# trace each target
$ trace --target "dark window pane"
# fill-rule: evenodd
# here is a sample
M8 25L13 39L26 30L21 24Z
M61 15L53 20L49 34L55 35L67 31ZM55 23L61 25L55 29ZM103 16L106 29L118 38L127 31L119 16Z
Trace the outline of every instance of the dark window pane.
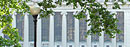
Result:
M67 17L67 41L70 42L74 42L74 21L73 12L68 12Z
M83 44L81 47L85 47Z
M62 14L61 16L60 12L56 12L54 18L54 40L57 41L61 41L62 35Z
M97 32L96 34L92 34L91 37L91 41L94 42L99 42L99 36ZM99 13L96 13L95 16L100 16ZM94 28L92 25L91 28ZM95 29L95 31L96 31L96 30Z
M93 33L91 37L92 42L99 42L99 38L98 34L94 35Z
M122 45L119 45L119 47L122 47Z
M94 45L94 47L97 47L97 45Z
M111 38L108 36L110 35L104 34L104 42L111 42Z
M85 36L87 31L87 22L84 20L87 20L87 15L86 18L80 19L79 22L79 36L80 34L79 39L80 42L85 42L86 40Z
M60 45L57 45L57 47L60 47Z
M4 38L8 39L10 38L6 35L4 35Z
M19 34L22 38L23 40L24 38L24 16L22 16L19 14L17 14L16 17L16 27L18 30Z
M106 47L109 47L109 45L106 45Z
M42 22L41 20L42 24L42 34L41 38L42 36L42 41L49 41L49 27L50 21L49 23L50 19L49 21L50 18L48 17L46 18L42 18Z
M28 15L29 19L28 17L29 21L29 41L34 41L34 24L32 15Z
M120 33L122 34L118 34L116 35L117 37L116 36L117 42L124 42L124 18L124 12L117 12L117 19L120 21L116 24L118 24L118 30L119 28L122 32L123 30L123 32Z
M69 47L72 47L72 45L69 45Z

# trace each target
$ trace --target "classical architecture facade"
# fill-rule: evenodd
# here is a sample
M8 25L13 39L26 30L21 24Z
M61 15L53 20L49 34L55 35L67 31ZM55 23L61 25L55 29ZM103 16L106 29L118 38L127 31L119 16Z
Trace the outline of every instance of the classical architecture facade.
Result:
M67 6L63 2L63 6L58 6L58 7L53 9L54 13L54 15L49 16L45 18L44 18L39 19L38 17L37 28L37 47L130 47L130 20L129 22L130 18L130 2L128 2L127 1L128 0L123 0L125 1L127 2L125 6L121 6L121 9L113 9L111 8L112 4L112 0L109 1L111 2L108 2L108 7L107 7L109 11L113 12L111 13L115 13L117 14L115 18L116 18L120 21L116 24L120 25L117 27L123 31L121 34L116 34L115 36L117 37L113 38L109 38L109 35L104 34L104 32L103 31L101 36L95 35L89 35L88 38L85 38L86 33L90 28L90 26L86 26L89 24L85 22L85 19L89 19L89 15L88 13L84 14L86 15L86 18L79 20L73 17L74 14L77 14L74 12L82 10L80 8L74 9L73 9L71 5ZM33 47L34 37L33 17L27 13L25 13L25 16L21 16L20 14L13 14L13 24L12 22L13 27L15 27L19 29L19 35L22 36L22 37L24 41L20 41L20 42L22 46L23 47ZM2 36L6 38L7 38L6 36L1 33L2 29L0 32L0 36ZM97 1L102 3L104 6L103 1L105 0L97 0ZM121 0L116 0L119 1Z

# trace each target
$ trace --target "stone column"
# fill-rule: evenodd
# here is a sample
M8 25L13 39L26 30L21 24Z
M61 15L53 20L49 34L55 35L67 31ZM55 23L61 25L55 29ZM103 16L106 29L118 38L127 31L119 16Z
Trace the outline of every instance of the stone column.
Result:
M117 45L116 40L116 35L115 33L115 38L112 38L112 47L116 47L116 43ZM118 13L115 11L111 12L114 13ZM113 17L116 18L116 16Z
M130 34L130 11L124 11L124 47L130 47L130 36L129 38Z
M88 35L87 40L87 46L90 47L92 46L91 41L91 35ZM88 24L91 22L87 22L87 31L89 30L91 26L88 26ZM87 19L91 19L90 18L89 16L90 16L88 12L86 13L87 15Z
M50 18L50 27L49 32L50 30L49 35L49 47L54 47L54 16L51 15Z
M42 28L41 21L41 17L39 20L40 15L38 15L37 22L37 47L41 47L42 43L41 38L41 33L42 31L41 26Z
M28 15L30 14L25 13L24 20L24 44L23 42L24 47L29 47L29 16Z
M0 36L4 37L3 33L2 32L2 27L0 31Z
M12 23L12 27L16 28L16 14L15 12L12 16L13 20Z
M100 33L102 34L99 38L99 45L100 47L104 47L104 32Z
M75 18L75 28L74 37L75 47L80 47L79 44L79 20ZM77 13L75 12L72 14L75 15Z
M62 18L62 47L67 47L67 22L66 18L67 12L63 12L65 11L61 12Z

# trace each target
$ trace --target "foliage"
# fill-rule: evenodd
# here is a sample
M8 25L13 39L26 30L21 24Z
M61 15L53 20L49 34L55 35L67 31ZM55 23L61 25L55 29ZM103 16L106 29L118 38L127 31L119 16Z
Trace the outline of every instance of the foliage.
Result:
M91 26L90 30L88 30L87 35L96 34L100 35L101 37L101 32L103 32L103 30L106 34L110 35L111 38L116 37L114 36L117 32L118 33L122 32L118 29L117 28L117 24L116 24L118 20L115 17L114 19L115 14L110 12L110 11L107 10L105 6L104 7L101 3L94 1L96 0L85 0L87 1L83 0L59 0L56 2L55 3L62 6L62 3L65 2L66 2L66 5L73 5L74 10L75 9L79 7L82 9L79 13L78 11L78 14L75 14L74 17L78 19L81 19L87 17L84 15L87 11L88 12L90 19L86 20L86 22L89 22L88 26ZM0 7L0 29L4 30L2 32L3 34L8 36L10 38L8 39L4 38L0 36L0 47L5 46L11 46L13 45L15 47L21 47L19 43L18 43L21 38L18 33L16 28L12 27L12 17L11 15L16 12L17 13L23 14L27 12L27 13L31 13L29 11L29 6L25 3L31 0L21 1L23 0L0 0L0 4L1 2ZM52 0L45 0L41 2L37 2L39 6L42 6L41 13L40 17L46 17L51 14L53 13L52 7L53 8L57 7L56 6ZM117 1L114 0L113 3L113 7L111 8L116 9L120 9L120 6ZM126 3L122 0L118 1L122 3L123 6ZM107 4L108 0L105 0L104 4L107 6L108 6Z
M0 47L5 46L12 46L13 45L15 47L21 47L20 43L19 45L19 40L23 40L22 39L19 35L17 31L18 31L16 28L12 27L12 19L13 21L12 16L14 12L20 13L24 13L28 11L28 6L27 6L25 1L20 0L16 1L18 0L10 0L12 1L8 0L0 0L0 29L2 29L2 33L7 36L9 37L9 39L5 38L4 39L1 35L0 38Z
M86 22L89 22L88 26L92 26L91 27L89 31L88 29L87 36L93 34L99 34L97 35L101 36L101 32L103 32L104 30L105 34L111 35L110 36L110 38L114 38L116 36L113 36L117 33L119 33L122 31L118 29L117 28L117 20L118 22L117 18L113 18L117 15L114 13L110 13L112 12L108 11L106 7L108 6L107 2L109 1L107 0L104 1L105 6L104 6L100 3L95 0L59 0L56 2L55 3L62 6L62 3L65 2L66 2L66 5L73 5L73 9L79 8L79 6L82 10L79 12L77 13L79 14L75 14L74 17L78 19L81 19L87 17L83 14L86 14L88 12L90 19L86 20ZM49 9L54 7L56 6L52 5L52 0L43 0L45 1L39 3L38 2L39 6L43 6L43 9L46 9L44 10L46 11L49 7ZM115 0L111 1L113 2L113 7L111 8L116 9L120 9L120 5L118 4L119 2L123 3L121 5L123 5L126 3L122 0L118 1L118 2ZM46 17L48 14L52 13L53 12L51 10L50 13L47 14L46 12L47 15L41 15ZM41 10L43 11L45 11L43 10ZM46 5L47 4L49 5Z

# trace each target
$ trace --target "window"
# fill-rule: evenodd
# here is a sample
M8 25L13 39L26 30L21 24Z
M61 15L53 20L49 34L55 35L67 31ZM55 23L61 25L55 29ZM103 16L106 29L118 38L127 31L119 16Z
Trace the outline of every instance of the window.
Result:
M94 45L94 47L97 47L97 45Z
M57 47L60 47L60 45L57 45Z
M29 41L34 41L34 24L32 15L28 15L29 19L28 17L29 21Z
M99 42L99 37L98 33L94 34L91 34L91 38L92 42ZM96 11L95 16L99 16L100 18L99 12L97 12ZM91 26L90 29L94 27L92 26ZM96 31L96 30L95 29L95 31Z
M123 31L121 34L117 34L116 36L117 42L124 42L124 16L124 12L117 12L117 19L120 21L116 24L118 24L118 30L119 28L122 32Z
M83 44L81 47L85 47Z
M24 16L22 16L19 14L17 14L16 17L16 27L18 30L19 34L22 38L23 40L24 38Z
M74 42L74 24L75 26L74 21L73 12L69 12L67 15L67 41L70 42Z
M6 34L2 34L5 36L2 36L6 39L10 39L8 35ZM4 18L5 16L8 20L7 15L3 15ZM2 32L0 30L0 36ZM12 16L10 13L9 16ZM2 31L4 30L3 28ZM2 37L1 35L0 37ZM1 23L0 22L0 24L1 24ZM13 26L13 25L12 24L12 26ZM19 35L20 35L20 34L19 33Z
M119 47L122 47L122 45L119 45Z
M106 47L109 47L109 45L106 45Z
M51 18L48 17L40 19L43 21L41 21L42 23L42 35L41 38L42 36L42 41L49 41L49 27L50 21L49 23L50 20L49 19Z
M49 47L49 44L47 43L43 43L43 46L41 47Z
M87 15L86 18L80 19L79 22L79 36L80 34L79 39L80 42L85 42L86 40L85 36L87 31L87 22L84 20L87 20Z
M104 42L111 42L111 38L108 36L110 35L104 34Z
M72 45L69 45L69 47L72 47Z
M61 12L56 12L54 18L54 40L57 41L61 41L62 35L62 17L60 13Z
M92 34L91 38L92 42L99 42L99 35L97 33L96 35Z

